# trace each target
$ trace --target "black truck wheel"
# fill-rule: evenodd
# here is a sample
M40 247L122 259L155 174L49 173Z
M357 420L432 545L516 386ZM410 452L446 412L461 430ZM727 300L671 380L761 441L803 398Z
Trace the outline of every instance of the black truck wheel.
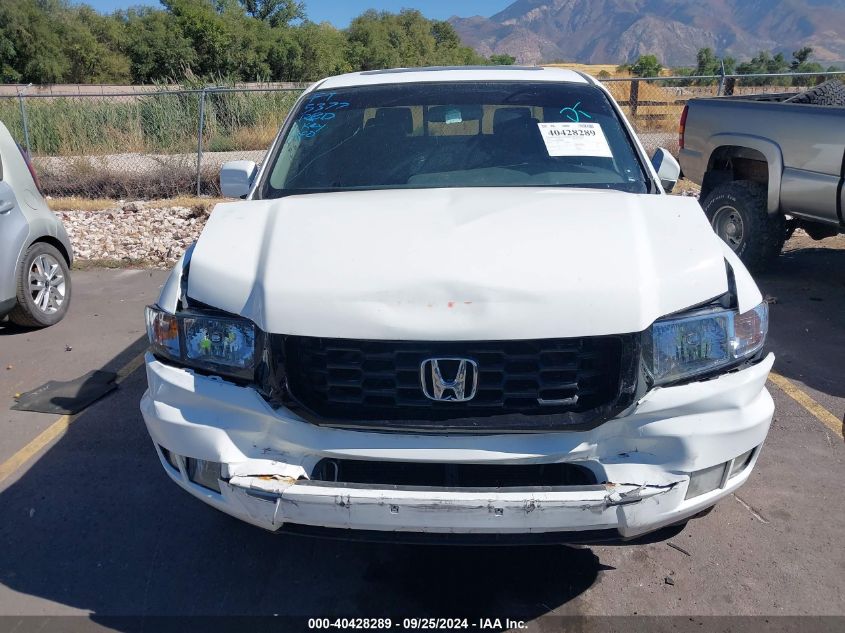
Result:
M785 238L784 218L781 214L769 215L767 208L767 192L765 187L759 183L748 181L734 181L719 185L712 190L702 204L703 208L717 235L725 241L750 270L757 271L763 270L781 251Z

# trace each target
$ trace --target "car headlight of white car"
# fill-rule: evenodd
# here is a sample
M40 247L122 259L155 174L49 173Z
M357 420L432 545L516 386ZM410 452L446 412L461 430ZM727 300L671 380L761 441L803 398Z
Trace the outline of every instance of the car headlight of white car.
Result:
M256 361L257 328L252 322L243 318L193 312L168 313L155 306L148 306L145 312L148 337L151 351L156 355L189 367L238 378L253 379Z
M654 384L658 385L675 382L687 378L707 374L736 365L742 361L753 357L763 346L768 328L768 305L764 302L742 314L734 310L712 309L658 320L645 333L643 351L647 367Z

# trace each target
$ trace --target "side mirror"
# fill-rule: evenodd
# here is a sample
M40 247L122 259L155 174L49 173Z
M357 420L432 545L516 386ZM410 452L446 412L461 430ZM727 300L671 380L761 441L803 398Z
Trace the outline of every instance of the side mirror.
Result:
M660 180L663 187L667 193L671 192L679 179L681 172L681 167L677 161L668 150L659 147L655 152L652 158L652 164Z
M249 192L252 186L257 170L257 165L251 161L241 160L224 163L221 169L220 176L220 186L222 194L226 197L235 198L244 198Z

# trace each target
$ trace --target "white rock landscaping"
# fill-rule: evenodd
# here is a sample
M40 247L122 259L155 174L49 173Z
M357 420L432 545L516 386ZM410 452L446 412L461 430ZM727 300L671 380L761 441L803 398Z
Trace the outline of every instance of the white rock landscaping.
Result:
M197 239L206 221L212 205L198 204L194 206L167 206L166 201L154 202L116 202L115 207L99 210L68 210L56 211L56 215L61 219L69 234L77 262L101 262L145 265L160 268L170 268L190 244Z

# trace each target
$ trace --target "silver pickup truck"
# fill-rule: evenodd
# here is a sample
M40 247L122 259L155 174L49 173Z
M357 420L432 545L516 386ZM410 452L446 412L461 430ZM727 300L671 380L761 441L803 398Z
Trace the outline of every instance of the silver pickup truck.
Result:
M685 177L702 186L700 201L716 233L726 241L751 270L760 270L779 254L785 241L799 225L815 240L845 232L843 213L845 201L845 87L835 79L805 93L693 99L685 108L680 127L680 161Z

